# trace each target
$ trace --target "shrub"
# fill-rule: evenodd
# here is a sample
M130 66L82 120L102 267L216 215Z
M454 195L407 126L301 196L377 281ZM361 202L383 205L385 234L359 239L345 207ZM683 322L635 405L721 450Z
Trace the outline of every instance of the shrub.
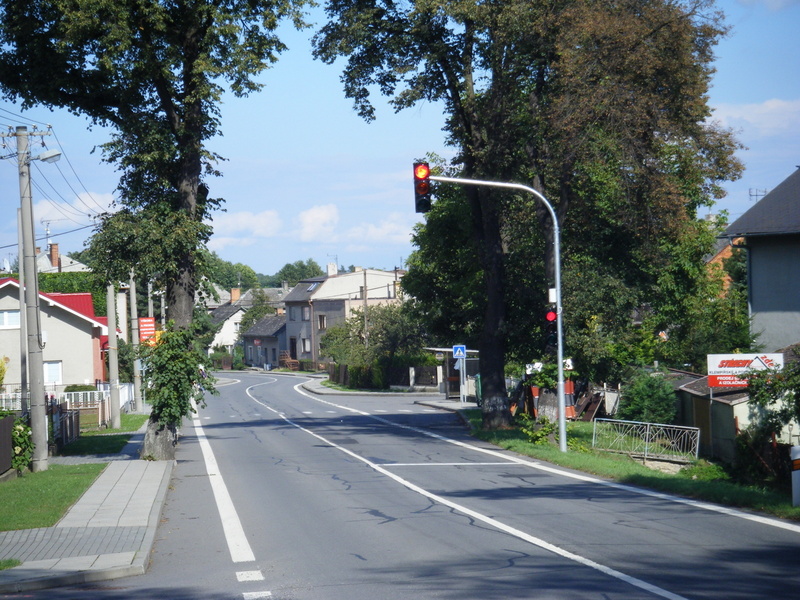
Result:
M92 391L97 391L96 386L88 384L70 384L65 387L64 392L67 393L71 392Z
M32 438L32 431L26 420L22 417L16 419L12 431L12 468L21 473L29 468L32 459L34 446Z
M652 373L642 371L635 375L624 389L616 417L620 419L645 422L667 424L672 422L676 413L677 397L671 385L660 372Z

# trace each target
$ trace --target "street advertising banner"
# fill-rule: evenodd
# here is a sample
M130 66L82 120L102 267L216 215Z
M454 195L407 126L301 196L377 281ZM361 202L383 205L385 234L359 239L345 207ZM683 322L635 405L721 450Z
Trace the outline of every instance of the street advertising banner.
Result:
M155 328L155 317L141 317L138 319L139 323L139 333L140 343L153 344L155 340L156 329Z
M740 377L747 372L753 370L782 369L784 365L783 354L779 353L768 353L766 354L713 354L707 355L708 367L708 384L710 388L719 387L744 387L748 385L747 379Z

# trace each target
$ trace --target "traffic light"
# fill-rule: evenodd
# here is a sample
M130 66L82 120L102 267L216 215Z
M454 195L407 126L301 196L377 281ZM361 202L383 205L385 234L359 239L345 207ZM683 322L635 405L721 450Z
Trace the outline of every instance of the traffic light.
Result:
M425 213L431 210L430 187L430 168L427 162L418 162L413 164L415 203L415 209L417 213Z
M555 306L549 306L545 314L545 325L544 329L545 353L552 355L556 354L558 345L557 324L558 314Z

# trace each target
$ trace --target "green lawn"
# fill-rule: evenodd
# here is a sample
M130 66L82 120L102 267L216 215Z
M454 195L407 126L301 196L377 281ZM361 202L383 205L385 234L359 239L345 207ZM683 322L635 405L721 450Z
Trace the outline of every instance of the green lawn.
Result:
M117 429L100 429L82 430L78 439L62 448L60 454L66 456L109 454L119 453L125 446L133 433L137 431L148 419L148 415L121 414L121 427Z
M0 484L0 531L52 527L78 499L94 481L107 464L59 465L50 465L46 471L31 473Z
M520 430L481 431L481 412L478 408L465 411L471 427L473 436L520 454L595 475L601 478L660 491L667 493L725 505L754 510L783 518L800 521L800 507L792 507L791 493L767 488L739 485L729 479L721 468L702 460L687 466L678 474L664 473L647 467L627 455L596 451L591 448L593 423L571 422L566 430L570 448L567 453L562 453L556 444L532 445Z
M107 464L60 465L50 464L48 470L35 473L29 473L10 481L0 484L0 531L49 527L54 525L91 485ZM62 449L61 454L66 456L106 454L119 453L130 438L148 419L147 415L121 414L121 428L82 431L79 439ZM14 567L13 560L0 564L0 569Z
M90 429L81 430L81 436L100 436L117 433L134 432L138 431L141 426L148 420L149 416L140 414L131 414L123 413L120 415L121 425L120 429L109 429L111 428L101 429L96 428Z

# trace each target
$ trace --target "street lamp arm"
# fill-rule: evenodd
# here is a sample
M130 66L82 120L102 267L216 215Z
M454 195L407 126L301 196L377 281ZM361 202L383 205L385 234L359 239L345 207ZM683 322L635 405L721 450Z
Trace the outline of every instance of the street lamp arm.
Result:
M557 325L557 358L558 380L557 386L558 404L559 443L561 452L567 452L566 421L566 410L563 359L563 332L561 294L560 234L558 220L555 210L546 198L538 191L522 184L435 176L431 175L428 179L438 182L521 190L533 194L545 207L549 213L553 224L554 254L554 261Z

